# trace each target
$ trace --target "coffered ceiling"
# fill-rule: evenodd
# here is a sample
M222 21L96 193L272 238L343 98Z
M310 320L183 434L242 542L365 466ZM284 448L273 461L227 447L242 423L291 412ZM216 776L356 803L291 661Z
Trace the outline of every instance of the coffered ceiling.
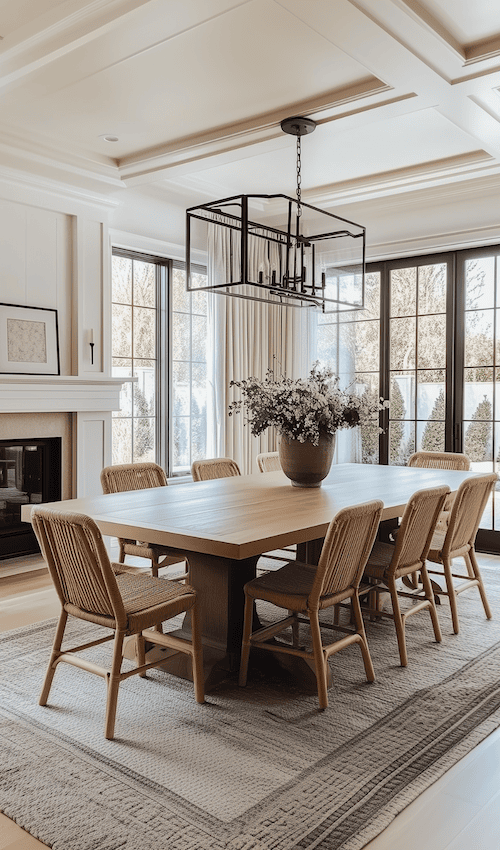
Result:
M154 184L157 190L188 204L242 192L295 192L295 139L281 133L280 119L295 114L309 115L319 123L315 133L303 139L302 191L310 202L327 206L430 188L452 182L475 181L500 185L500 16L497 0L319 0L38 0L0 0L0 173L28 172L37 180L51 179L108 194L124 187Z

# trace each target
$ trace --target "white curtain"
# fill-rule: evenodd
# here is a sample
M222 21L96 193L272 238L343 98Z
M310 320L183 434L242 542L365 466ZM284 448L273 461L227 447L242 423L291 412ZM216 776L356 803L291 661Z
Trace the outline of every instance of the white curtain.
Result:
M259 452L277 450L275 434L269 429L257 438L252 436L243 414L228 417L228 403L238 397L229 387L230 380L240 380L253 376L264 379L268 367L291 377L306 377L311 365L312 325L311 309L275 306L216 293L209 294L208 305L209 347L208 380L209 385L208 422L208 452L210 456L231 456L239 465L243 474L257 471L255 459ZM208 284L240 279L239 262L239 243L230 245L230 229L209 224L208 255ZM252 276L262 269L266 271L269 265L265 240L249 237L249 262Z

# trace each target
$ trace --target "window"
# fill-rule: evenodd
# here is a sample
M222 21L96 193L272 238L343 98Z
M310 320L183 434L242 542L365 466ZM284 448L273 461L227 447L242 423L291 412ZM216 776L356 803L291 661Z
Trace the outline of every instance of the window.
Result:
M135 377L138 381L123 384L120 410L113 413L112 447L114 464L145 461L155 461L164 467L170 477L189 473L192 461L206 455L206 393L207 327L206 293L191 294L185 291L184 264L114 248L112 262L112 375L127 378ZM196 273L205 274L201 267Z
M496 246L385 262L368 266L366 310L330 317L318 315L317 356L338 373L342 384L354 383L359 391L375 392L392 402L381 418L384 431L379 440L379 455L375 451L376 435L365 433L358 435L358 447L349 442L340 431L338 441L344 449L337 459L405 465L413 451L464 451L470 458L473 470L480 472L500 471L500 394L497 389L500 378L500 249ZM500 551L500 482L484 513L477 543L488 551Z
M361 395L365 393L374 400L380 396L380 272L374 271L366 275L365 286L365 308L361 310L331 314L318 314L317 341L317 357L323 366L330 366L339 377L341 386L355 391ZM379 421L374 419L373 425L361 427L359 435L352 431L340 431L337 438L337 455L339 461L361 461L367 463L379 463ZM358 437L359 444L354 443Z
M206 457L207 445L207 292L186 292L186 274L184 268L177 264L172 271L172 415L172 434L171 445L172 471L175 476L190 472L192 461ZM202 269L196 274L205 276Z

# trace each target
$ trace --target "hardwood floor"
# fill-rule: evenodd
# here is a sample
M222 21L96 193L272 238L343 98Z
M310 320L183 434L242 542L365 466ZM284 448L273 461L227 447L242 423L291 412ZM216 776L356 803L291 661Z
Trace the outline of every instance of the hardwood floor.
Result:
M386 830L366 846L365 850L461 850L500 850L500 820L497 815L500 808L500 730L497 730L457 764L401 813ZM45 567L33 570L33 561L25 571L16 569L24 562L0 562L0 632L58 615L59 603ZM31 836L9 819L0 813L0 850L35 850L46 846ZM482 555L479 560L484 569L500 569L500 557Z

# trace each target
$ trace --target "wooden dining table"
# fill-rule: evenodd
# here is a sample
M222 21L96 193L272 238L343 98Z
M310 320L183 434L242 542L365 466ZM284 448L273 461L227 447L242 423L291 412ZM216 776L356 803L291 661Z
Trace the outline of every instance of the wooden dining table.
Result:
M51 504L51 508L63 511L85 513L93 518L103 534L167 545L188 555L191 583L198 591L202 616L206 690L210 690L228 672L238 669L241 644L245 583L255 577L257 563L261 554L298 543L299 559L316 563L322 540L333 516L342 508L374 499L381 499L384 504L382 520L400 518L411 495L419 489L446 484L453 493L473 472L348 463L334 465L320 488L295 488L281 471L228 478L62 501ZM178 675L191 678L184 657L170 656L166 650L165 668ZM187 613L180 634L190 633L190 617ZM22 508L22 520L29 521L31 505Z

